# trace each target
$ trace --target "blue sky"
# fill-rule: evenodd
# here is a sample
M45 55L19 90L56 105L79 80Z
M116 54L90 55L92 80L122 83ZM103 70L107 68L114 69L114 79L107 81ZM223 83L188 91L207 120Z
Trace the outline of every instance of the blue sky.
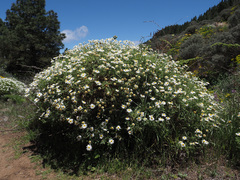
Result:
M54 10L58 15L58 19L60 22L60 31L66 33L67 37L64 41L65 48L72 49L74 45L94 39L106 39L115 35L118 36L118 40L128 40L136 42L149 40L151 33L156 32L157 30L169 25L182 24L195 16L202 14L211 7L218 4L222 0L115 0L50 0L46 0L46 10ZM0 18L5 20L6 16L6 10L11 8L11 4L16 2L16 0L1 0L0 5ZM149 22L153 20L156 24Z

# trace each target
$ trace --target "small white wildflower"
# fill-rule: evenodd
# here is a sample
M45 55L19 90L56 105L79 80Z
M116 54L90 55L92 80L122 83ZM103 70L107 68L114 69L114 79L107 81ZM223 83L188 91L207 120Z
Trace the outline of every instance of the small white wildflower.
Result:
M37 95L38 99L39 98L43 95L42 94L40 91Z
M116 128L117 131L118 129L118 131L122 128L118 125Z
M183 140L187 140L187 137L185 136L182 137Z
M91 109L94 109L95 107L94 103L93 105L92 103L90 106Z
M145 95L140 94L140 96L141 98L145 98Z
M34 101L36 103L40 100L37 98L35 98Z
M149 118L152 122L154 119L153 115L149 115Z
M121 109L126 109L127 106L125 105L120 106L123 108Z
M109 139L109 144L114 144L114 140L113 139Z
M179 144L182 146L180 147L185 147L185 144L181 141L179 141Z
M195 92L193 91L191 91L190 94L195 94Z
M204 139L202 141L203 144L208 145L210 143Z
M239 132L235 134L238 136L240 136L240 132Z
M77 109L81 111L83 108L82 106L79 106Z
M69 119L68 122L70 124L74 123L73 122L73 119Z
M97 70L94 70L94 72L98 74L99 73L101 72Z
M164 121L164 119L160 117L157 119L162 122Z
M201 133L203 132L198 129L196 129L195 133L196 133L203 134Z
M90 87L87 85L86 85L82 88L87 89Z
M81 129L86 129L87 128L87 124L85 123L84 124L83 123L81 127L83 128Z
M156 99L155 97L152 97L150 98L152 101Z
M137 117L136 119L137 121L141 121L141 117Z
M88 150L86 151L91 151L92 149L92 145L88 144L86 148Z
M99 138L102 139L103 139L104 135L103 134L99 134Z
M170 120L170 117L166 117L166 120Z
M168 86L169 84L169 82L165 82L164 85L164 86Z
M127 112L130 113L132 112L132 109L127 109Z
M81 76L81 77L85 77L86 75L86 73L82 73Z
M101 82L99 81L95 81L95 82L99 87L101 84Z

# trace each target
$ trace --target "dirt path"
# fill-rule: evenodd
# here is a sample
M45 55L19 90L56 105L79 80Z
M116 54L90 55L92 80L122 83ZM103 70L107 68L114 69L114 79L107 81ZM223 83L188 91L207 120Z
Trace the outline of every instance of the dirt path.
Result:
M41 178L42 177L36 175L36 165L30 161L29 156L30 156L30 152L20 153L20 157L16 157L15 151L11 145L14 139L19 139L23 134L23 132L20 132L14 133L10 131L6 131L4 132L0 132L0 180L40 180ZM20 151L23 151L22 147Z

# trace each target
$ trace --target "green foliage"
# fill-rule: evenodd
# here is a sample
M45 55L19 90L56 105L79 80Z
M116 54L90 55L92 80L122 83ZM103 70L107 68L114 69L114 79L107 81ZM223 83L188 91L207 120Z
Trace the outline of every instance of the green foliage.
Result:
M13 3L10 10L7 10L6 15L6 23L0 22L0 33L1 43L0 48L2 54L0 54L2 61L7 62L6 70L9 72L16 73L22 75L31 75L42 70L44 68L50 64L51 58L58 55L60 49L64 47L62 41L65 36L59 32L60 27L60 23L57 19L57 15L53 10L46 12L45 7L45 0L31 1L33 0L17 0L16 3Z
M230 17L231 13L231 9L223 9L225 10L221 11L220 16L220 18L221 16L220 21L223 21L224 22L225 20L226 22L229 17Z
M236 26L230 30L230 32L234 38L235 39L235 43L236 43L240 44L240 24Z
M91 41L87 44L81 44L65 54L54 59L51 67L36 75L27 92L38 108L33 126L44 139L44 144L52 147L62 149L64 145L70 152L69 156L64 153L64 159L75 158L75 153L91 159L84 159L89 163L95 162L96 157L108 156L131 157L141 159L159 154L163 157L177 160L182 152L186 154L186 158L201 150L209 143L207 140L213 129L219 125L218 112L221 108L213 100L212 96L208 93L204 83L180 66L168 56L158 54L145 47L132 47L131 42L125 41L121 43L113 39L98 41Z
M236 10L238 11L235 11L235 13L231 15L228 19L229 24L230 28L232 28L238 25L239 23L240 25L240 10Z
M237 20L238 14L239 13L235 11L239 8L239 5L240 1L238 0L234 1L230 0L224 0L226 1L222 1L216 6L214 6L205 12L204 14L197 17L192 18L190 22L185 22L184 24L180 25L177 24L173 25L167 26L156 32L151 40L151 45L155 44L155 40L160 37L162 37L169 34L183 34L181 33L187 34L191 34L195 32L193 31L199 27L196 26L201 26L205 24L211 24L214 22L223 22L227 20L231 20L233 24L238 24L239 17ZM231 15L232 13L232 17L230 17Z
M184 34L195 34L197 29L199 28L199 25L192 25L187 28L186 29L184 32Z
M216 148L218 148L222 150L224 154L228 156L228 157L234 164L238 164L240 161L240 153L239 155L240 149L239 143L240 131L240 77L240 73L233 75L227 77L222 80L219 81L216 86L213 87L214 91L215 100L220 102L224 108L224 110L221 116L225 123L223 123L221 127L220 125L220 130L216 135L215 139L216 143Z
M23 97L19 95L15 94L6 94L2 96L1 95L1 99L6 100L10 100L14 102L14 103L21 104L27 101L26 100L24 97Z
M237 65L236 61L232 61L239 53L240 35L239 14L240 0L226 0L220 2L218 5L211 8L202 15L195 17L189 22L184 23L182 26L169 26L156 33L151 40L150 44L153 49L173 56L175 60L177 60L188 65L190 70L195 74L211 83L215 82L221 74L228 74L236 71ZM171 44L167 46L166 41ZM176 29L181 29L181 31L176 31ZM176 33L170 35L167 33Z
M181 44L179 55L182 59L188 59L193 58L200 55L201 54L201 50L203 46L203 41L204 43L203 37L200 33L200 35L198 34L196 34L191 36Z
M196 33L204 37L205 38L210 38L215 32L215 27L210 25L205 25L207 26L204 26L196 30Z
M8 63L7 61L7 57L9 53L10 48L12 47L11 44L12 44L11 41L9 41L8 37L11 37L11 35L7 27L6 26L5 22L2 21L2 19L0 19L0 60L1 68L6 69Z

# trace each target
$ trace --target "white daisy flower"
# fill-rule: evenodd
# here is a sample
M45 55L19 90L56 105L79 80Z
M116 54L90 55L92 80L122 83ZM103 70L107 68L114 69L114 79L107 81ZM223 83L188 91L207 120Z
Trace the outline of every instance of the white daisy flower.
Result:
M113 139L109 139L109 144L114 144L114 140Z
M88 128L87 127L87 124L85 123L83 124L82 124L81 128L84 129Z
M162 122L164 121L164 119L160 117L157 119Z
M180 147L185 147L185 144L181 141L179 141L179 144L182 146Z
M152 122L155 118L152 116L154 115L149 115L149 118Z
M95 107L94 103L93 105L92 103L90 106L91 109L94 109Z
M118 125L116 128L117 131L118 129L118 131L122 128Z
M86 75L86 73L82 73L81 76L81 77L85 77Z
M204 139L202 141L203 144L208 145L210 143Z
M127 109L127 112L130 113L132 112L132 109Z
M122 109L126 109L127 106L126 105L122 105L121 107Z
M187 137L185 136L182 137L183 140L187 140Z
M88 150L86 151L91 151L92 149L92 145L88 144L86 148Z

